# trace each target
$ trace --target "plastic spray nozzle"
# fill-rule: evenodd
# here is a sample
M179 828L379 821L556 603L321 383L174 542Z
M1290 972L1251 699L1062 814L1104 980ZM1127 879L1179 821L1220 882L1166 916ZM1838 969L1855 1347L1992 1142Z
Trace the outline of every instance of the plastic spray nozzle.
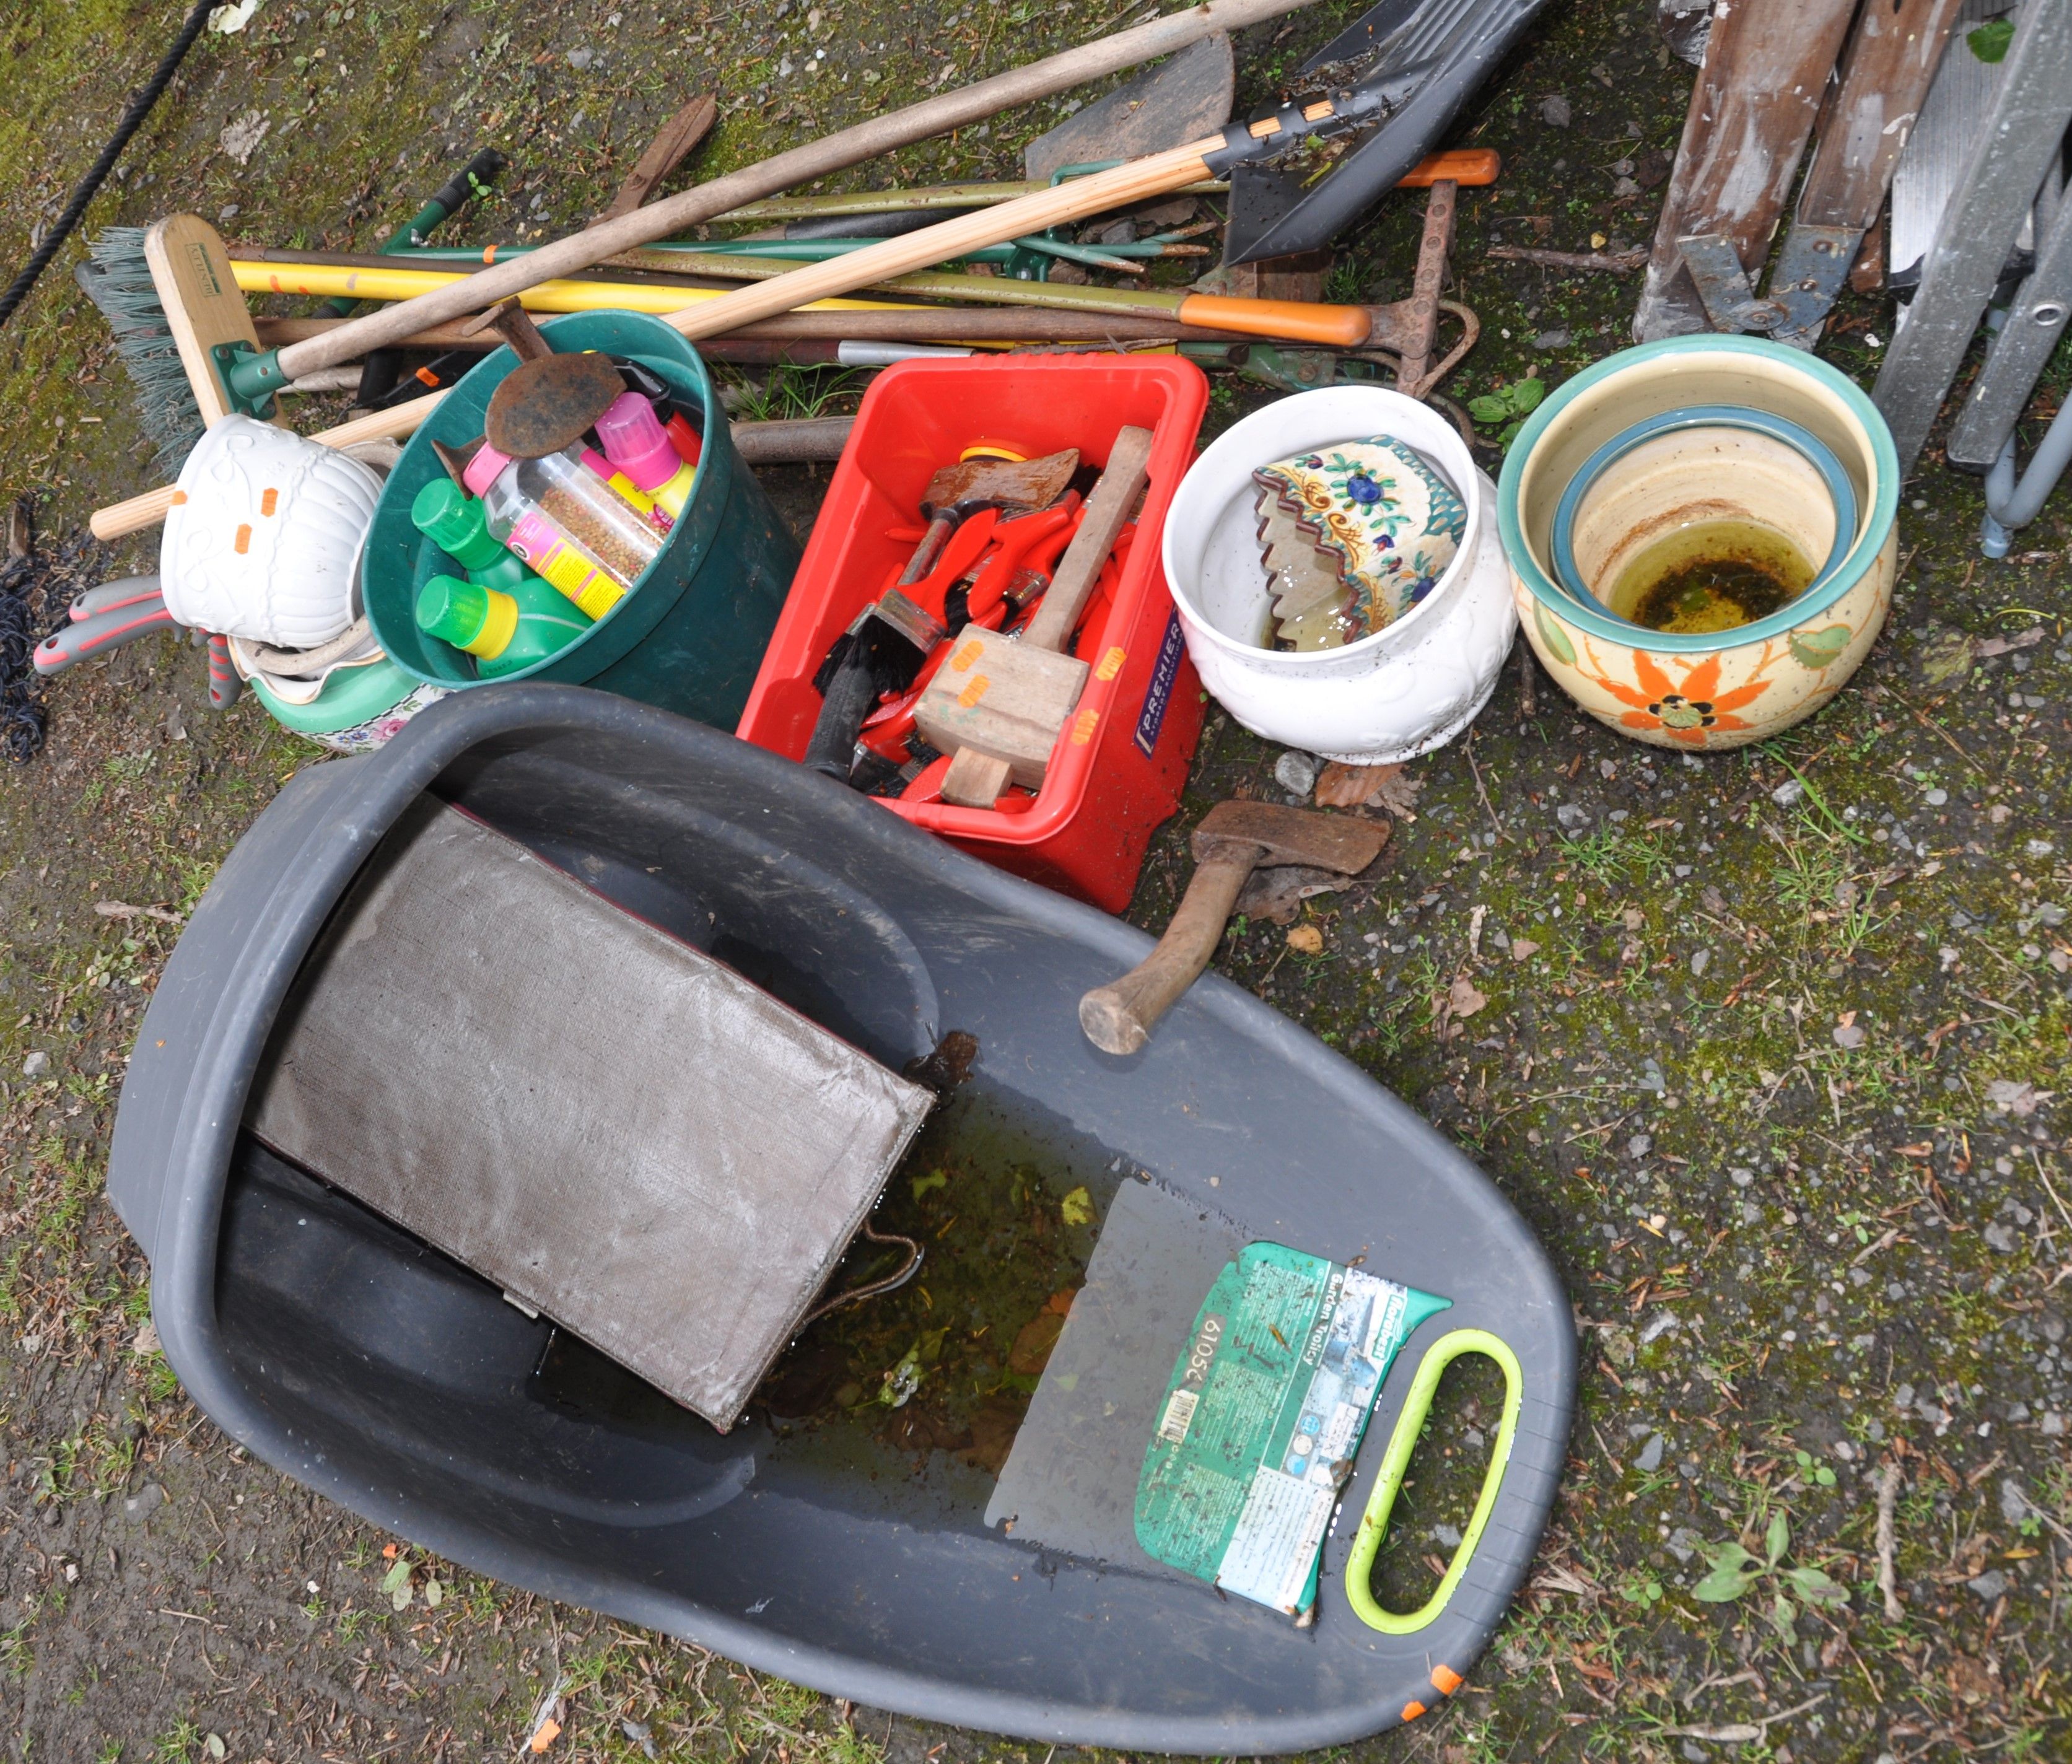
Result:
M442 476L428 481L413 500L410 516L417 528L471 572L489 569L509 557L501 543L487 530L483 504L464 492L448 478Z
M657 417L651 401L639 393L629 392L619 397L596 421L595 429L606 455L643 490L653 490L674 477L684 463Z
M514 597L474 582L440 574L431 578L419 594L415 617L420 629L478 656L492 660L507 648L517 628L519 607Z

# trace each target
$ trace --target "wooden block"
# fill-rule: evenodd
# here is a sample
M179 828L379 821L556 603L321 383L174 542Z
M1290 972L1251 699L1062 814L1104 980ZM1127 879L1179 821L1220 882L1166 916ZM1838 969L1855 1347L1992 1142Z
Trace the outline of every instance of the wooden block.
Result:
M230 410L220 389L211 354L215 345L243 342L258 349L257 331L230 267L228 253L216 230L197 216L178 214L155 224L146 232L145 257L205 426L212 426Z
M966 747L957 750L944 776L940 789L943 800L955 806L992 808L1011 782L1011 768L1007 762Z
M1008 763L1013 781L1032 790L1041 786L1051 752L1076 706L1090 671L1087 663L988 631L966 628L915 706L915 725L924 738L941 751L954 754L964 748Z
M931 1097L698 950L630 915L495 831L427 798L384 841L298 977L256 1081L246 1123L263 1142L499 1285L725 1430L798 1327L927 1112Z

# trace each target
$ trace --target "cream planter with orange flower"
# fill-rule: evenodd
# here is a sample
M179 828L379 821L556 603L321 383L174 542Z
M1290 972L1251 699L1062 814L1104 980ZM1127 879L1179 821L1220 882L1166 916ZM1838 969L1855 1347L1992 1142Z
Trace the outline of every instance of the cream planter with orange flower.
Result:
M1498 521L1518 612L1535 652L1559 685L1600 722L1645 742L1691 750L1735 747L1786 729L1817 711L1854 672L1875 640L1889 609L1896 568L1897 457L1885 421L1854 383L1815 357L1758 339L1708 335L1675 338L1618 353L1567 382L1534 413L1512 446L1498 487ZM1597 598L1629 547L1620 520L1661 528L1704 518L1749 520L1782 532L1823 569L1811 586L1766 615L1729 629L1671 634L1631 622ZM1553 539L1557 508L1569 484L1601 450L1643 420L1667 413L1726 407L1764 413L1812 436L1845 476L1855 520L1840 533L1817 472L1775 445L1711 429L1635 448L1623 489L1589 492L1572 518L1575 586L1561 579Z

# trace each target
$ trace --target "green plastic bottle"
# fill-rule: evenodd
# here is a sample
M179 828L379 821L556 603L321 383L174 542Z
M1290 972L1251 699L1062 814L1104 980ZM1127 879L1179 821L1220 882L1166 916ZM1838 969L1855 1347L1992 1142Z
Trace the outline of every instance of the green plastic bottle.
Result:
M446 575L432 577L418 595L415 617L420 629L476 656L478 676L486 681L520 671L558 652L590 627L592 621L550 584L528 573L508 591Z
M427 482L413 500L411 513L413 525L462 566L471 581L509 594L524 581L539 579L487 529L483 504L443 475Z

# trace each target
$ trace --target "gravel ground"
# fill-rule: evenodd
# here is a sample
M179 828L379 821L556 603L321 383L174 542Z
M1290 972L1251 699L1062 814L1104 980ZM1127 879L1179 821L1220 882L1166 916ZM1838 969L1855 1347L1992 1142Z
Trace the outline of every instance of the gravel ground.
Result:
M1700 759L1637 746L1580 718L1546 679L1514 668L1470 738L1407 768L1384 878L1308 904L1299 924L1236 927L1217 964L1407 1097L1475 1156L1540 1232L1575 1299L1585 1373L1568 1478L1534 1576L1490 1651L1445 1711L1349 1758L1874 1760L2068 1755L2062 1586L2072 1548L2067 1036L2071 1033L2072 541L2062 495L2003 565L1976 557L1977 487L1930 454L1901 509L1901 586L1890 628L1861 674L1814 722L1758 748ZM101 1191L122 1061L162 962L219 861L284 779L317 756L245 704L211 713L199 656L166 639L75 672L47 693L48 746L0 773L0 1396L8 1454L0 1522L0 1730L17 1758L489 1758L516 1754L558 1686L561 1757L1048 1762L1047 1750L857 1710L429 1559L250 1461L187 1402L149 1330L148 1271ZM270 243L364 249L479 144L503 146L514 173L468 239L545 236L593 212L657 124L693 90L716 89L727 108L700 173L1111 26L1109 6L776 6L267 4L239 37L208 36L92 213L89 230L187 208ZM1456 132L1506 154L1503 184L1464 202L1456 289L1487 328L1449 389L1463 397L1568 373L1621 345L1637 278L1561 275L1484 257L1498 239L1612 251L1647 239L1690 74L1659 51L1644 4L1558 3ZM32 500L51 578L37 617L103 576L151 566L147 545L103 550L76 537L91 507L151 480L106 331L67 278L73 249L0 340L0 487ZM0 136L0 232L12 255L57 206L165 37L167 6L26 0L1 27L14 72ZM1285 798L1309 768L1212 716L1186 812L1157 841L1132 917L1160 926L1186 876L1186 826L1225 795ZM1332 293L1385 299L1408 292L1417 204L1394 201L1344 243ZM898 156L901 178L1005 175L1054 104ZM1357 8L1338 6L1242 43L1245 102ZM1868 383L1893 313L1881 298L1848 303L1823 354ZM784 376L742 385L750 406L842 409L856 381ZM1401 1521L1408 1577L1457 1523L1439 1478ZM824 481L802 469L768 480L802 537ZM1212 430L1268 394L1219 381ZM2064 396L2061 365L2033 414Z

